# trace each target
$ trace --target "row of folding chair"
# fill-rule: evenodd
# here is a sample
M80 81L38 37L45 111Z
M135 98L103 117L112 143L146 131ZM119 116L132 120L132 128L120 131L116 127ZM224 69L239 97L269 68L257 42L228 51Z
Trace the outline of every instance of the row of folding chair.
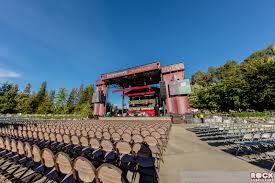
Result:
M72 135L71 140L68 135L64 135L63 138L59 133L55 138L53 133L50 134L44 133L44 138L37 139L33 139L32 140L31 135L27 136L27 135L23 136L24 139L33 142L39 142L36 140L39 140L41 145L42 144L47 145L47 147L51 146L54 150L56 146L56 151L58 151L62 150L66 152L70 151L68 150L73 150L71 154L76 154L76 150L80 147L85 150L90 150L86 148L89 147L93 149L91 154L94 156L99 156L103 154L104 154L104 160L109 160L113 159L105 155L107 154L108 155L112 155L109 153L115 154L114 151L117 151L117 154L123 153L129 155L133 152L138 152L138 151L133 149L137 149L137 145L139 146L141 144L136 144L135 146L131 147L129 143L127 142L120 142L120 141L114 146L110 141L106 140L102 140L101 142L97 139L92 137L89 141L88 138L82 137L79 140L77 136L73 136ZM157 160L156 165L156 169L157 167L159 171L160 164L160 160L162 160L162 154L161 150L157 147L158 143L157 140L153 137L147 136L146 139L145 139L149 147L150 151L154 156L155 159L150 158L149 159L149 164L151 164L151 169L153 165L154 167L154 160ZM127 151L126 153L125 150L121 149L121 144L124 144L124 148L126 147ZM141 161L141 164L139 161L139 165L143 166L141 165L146 161ZM101 150L105 151L105 153L101 153L103 152L97 150ZM148 162L147 160L147 165L143 165L148 167ZM26 133L31 134L31 130L30 133ZM54 141L57 140L57 142ZM140 158L137 159L140 160ZM114 156L117 157L119 156Z
M45 148L41 150L36 144L31 145L30 143L26 142L18 141L14 139L5 138L4 143L0 139L0 157L5 160L0 165L1 170L1 174L5 173L4 175L11 180L15 182L25 181L30 182L37 181L43 177L41 176L45 176L49 179L55 180L59 182L71 182L69 183L78 182L94 182L111 183L109 182L117 183L126 182L127 179L122 170L112 164L104 163L95 169L95 167L90 160L82 156L79 156L75 158L70 157L69 155L63 152L59 152L55 154L49 148ZM13 164L21 165L27 168L24 171L20 170L23 167L19 166L13 168L12 173L7 173ZM33 169L33 173L25 175L29 169ZM12 176L15 174L16 176Z
M115 150L116 143L119 142L124 142L130 144L128 145L132 145L136 143L146 143L149 147L153 155L158 159L162 159L162 154L165 148L164 144L160 138L158 139L154 136L150 135L148 135L144 138L140 135L135 135L131 137L129 134L123 134L121 139L119 134L114 133L110 138L110 136L103 138L95 138L95 136L89 138L84 136L79 137L75 135L73 136L50 133L50 134L41 132L37 134L36 132L28 131L23 131L26 133L16 135L14 134L1 134L5 136L16 137L32 140L38 140L43 142L54 143L60 143L68 146L69 148L69 144L76 146L96 148L96 149L101 148L104 150ZM103 148L107 146L100 145L102 144L108 144L107 148Z

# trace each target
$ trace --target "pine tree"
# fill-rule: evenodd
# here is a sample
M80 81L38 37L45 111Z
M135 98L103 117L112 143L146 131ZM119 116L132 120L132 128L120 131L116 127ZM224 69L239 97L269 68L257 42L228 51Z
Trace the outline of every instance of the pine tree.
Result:
M7 91L7 89L2 97L1 95L0 102L0 113L4 113L4 114L8 113L12 114L17 112L16 109L17 101L16 103L16 98L18 90L18 86L16 83L15 85L11 85L13 86Z
M50 112L53 113L54 111L55 106L54 102L55 98L55 90L51 90L49 93L49 98L50 108Z
M93 93L94 91L93 84L92 86L91 84L87 86L84 91L84 101L90 103L88 104L92 104Z
M20 93L16 98L17 104L16 109L19 113L30 114L31 114L33 110L32 109L31 102L32 104L32 99L30 95L31 89L31 85L28 83L23 91L23 92Z
M70 93L69 97L68 98L67 104L69 112L70 113L72 113L74 110L76 102L76 90L77 89L73 88Z
M84 87L84 86L85 85L81 84L79 89L78 92L78 105L79 105L85 102Z
M55 113L62 114L68 113L68 109L66 105L67 93L66 88L60 88L58 92L56 97L55 108Z
M40 110L44 108L39 105L43 105L44 98L45 98L47 90L46 92L46 90L47 84L45 80L41 85L41 86L38 92L34 98L33 103L33 108L36 113L39 107L40 107L40 108L39 112L42 113L44 113Z

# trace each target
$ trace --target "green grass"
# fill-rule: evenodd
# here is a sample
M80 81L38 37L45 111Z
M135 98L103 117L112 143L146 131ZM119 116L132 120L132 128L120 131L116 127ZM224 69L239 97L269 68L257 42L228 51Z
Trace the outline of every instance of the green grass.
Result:
M267 111L261 112L256 111L254 112L231 112L229 115L232 117L269 117L273 114L272 113L271 111Z

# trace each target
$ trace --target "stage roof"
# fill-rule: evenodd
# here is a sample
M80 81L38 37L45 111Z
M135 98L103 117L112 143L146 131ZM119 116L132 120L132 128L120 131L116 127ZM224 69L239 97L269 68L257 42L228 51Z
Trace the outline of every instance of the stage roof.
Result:
M125 87L141 86L155 84L159 83L161 79L161 73L160 62L155 62L153 63L144 65L127 69L119 71L103 74L101 76L101 80L107 85L116 85L122 88Z

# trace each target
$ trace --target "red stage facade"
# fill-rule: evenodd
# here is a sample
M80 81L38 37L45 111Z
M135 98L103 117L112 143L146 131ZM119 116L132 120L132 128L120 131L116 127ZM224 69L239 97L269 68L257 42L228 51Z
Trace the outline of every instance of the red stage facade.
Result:
M157 107L165 107L165 111L170 114L184 114L191 111L187 94L171 95L169 88L169 83L175 81L184 81L184 64L180 63L161 67L160 62L153 62L155 63L148 64L141 66L131 68L124 70L103 74L101 75L101 79L96 81L96 91L98 95L106 99L108 94L108 85L114 85L120 88L112 92L122 92L123 99L125 95L126 96L130 97L146 95L154 95L155 91L150 90L151 86L150 85L162 83L164 90L160 89L159 100L164 102L159 102ZM106 112L106 100L95 100L94 103L94 115L104 116ZM144 92L140 92L141 89L150 89ZM132 90L132 93L128 92Z

